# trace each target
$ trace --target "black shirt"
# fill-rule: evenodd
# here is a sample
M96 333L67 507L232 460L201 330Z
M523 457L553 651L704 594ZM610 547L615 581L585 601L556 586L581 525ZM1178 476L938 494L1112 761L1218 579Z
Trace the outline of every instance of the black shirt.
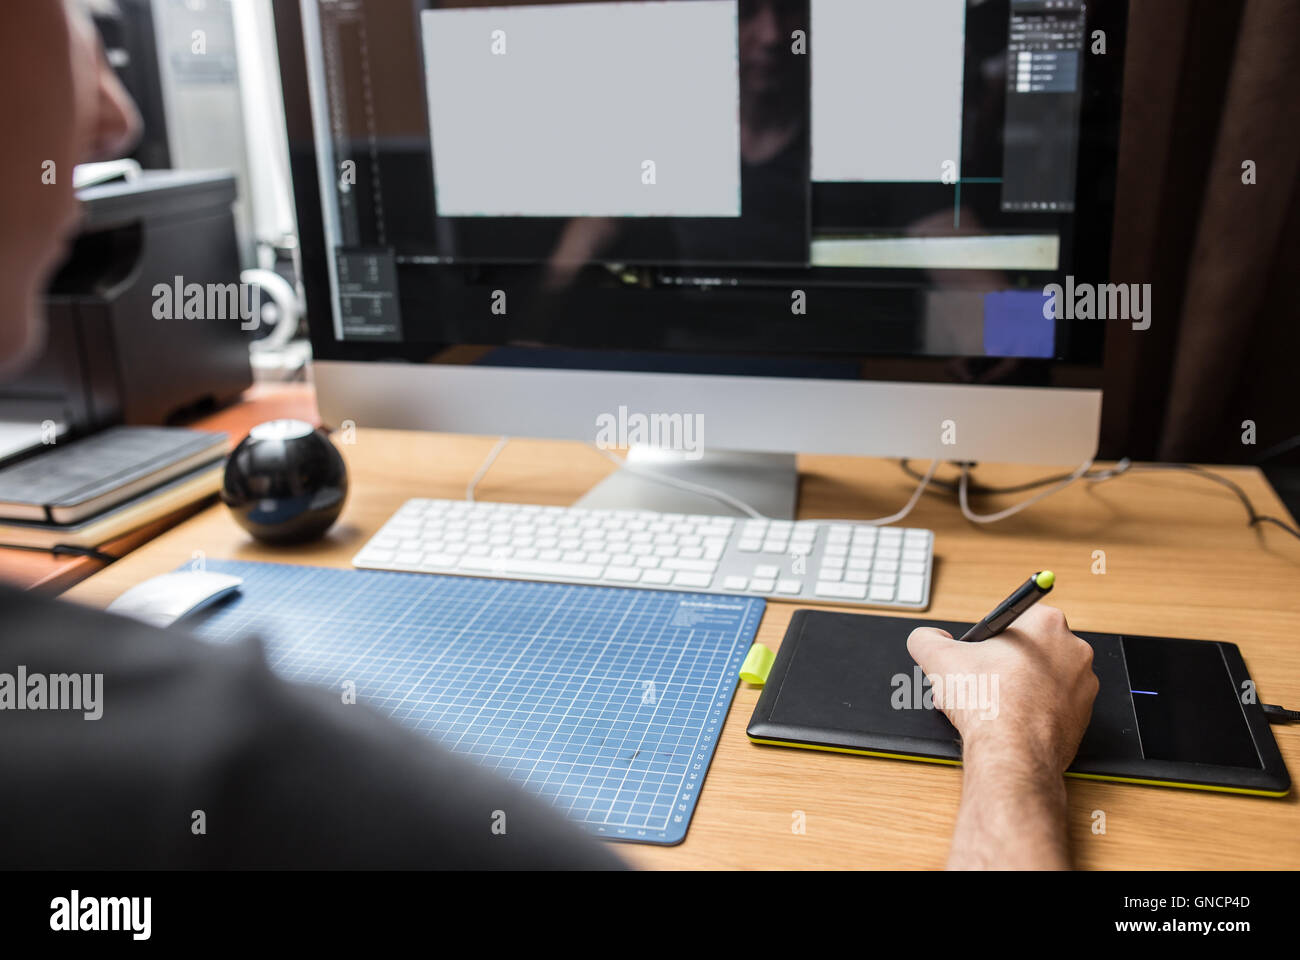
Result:
M284 682L271 672L255 639L228 646L205 645L178 629L159 630L106 614L0 587L0 833L0 868L616 868L622 865L605 844L587 836L537 798L360 704L345 704L337 693ZM88 719L82 709L50 709L49 678L62 674L102 675L99 719ZM46 686L44 709L16 709L18 696L35 705ZM16 689L21 671L28 690Z

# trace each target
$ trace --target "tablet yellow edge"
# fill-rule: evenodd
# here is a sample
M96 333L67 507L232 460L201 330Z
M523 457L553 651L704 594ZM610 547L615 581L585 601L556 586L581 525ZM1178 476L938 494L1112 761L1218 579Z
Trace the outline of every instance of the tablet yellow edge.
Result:
M1278 798L1287 796L1289 791L1271 791L1190 783L1073 772L1067 771L1065 775L1069 777L1110 782L1118 782L1260 796ZM893 759L957 766L961 766L961 761L943 758L933 758L876 751L861 750L750 737L752 743Z

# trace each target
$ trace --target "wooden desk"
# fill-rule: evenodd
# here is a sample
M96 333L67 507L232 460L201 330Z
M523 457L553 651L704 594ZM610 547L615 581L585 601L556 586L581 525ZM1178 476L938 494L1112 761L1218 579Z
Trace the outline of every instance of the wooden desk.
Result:
M950 495L925 495L907 523L935 529L937 562L929 618L974 621L1033 569L1051 568L1059 575L1053 599L1078 629L1230 640L1239 644L1265 701L1300 707L1300 543L1279 530L1247 528L1243 508L1227 490L1194 476L1146 472L1095 485L1077 485L1009 520L984 529L965 522ZM960 787L960 771L940 766L752 745L743 732L760 691L740 684L685 843L673 848L623 844L618 850L636 865L663 867L939 867L944 863ZM351 496L340 521L322 543L292 549L258 547L218 505L201 512L68 592L71 599L100 607L141 579L178 567L200 549L209 556L347 567L354 552L404 500L415 495L458 498L495 439L360 429L354 445L341 446L352 476ZM1085 867L1300 867L1300 805L1295 796L1279 800L1140 786L1071 781L1069 821L1076 862ZM570 442L512 440L478 488L479 499L569 504L614 467L596 452ZM839 457L801 456L801 517L876 517L894 512L915 487L894 462ZM1248 491L1260 511L1285 517L1284 508L1255 469L1224 469ZM778 647L794 605L772 602L761 624L759 639ZM1273 727L1289 767L1300 785L1300 727ZM1041 468L981 466L978 474L985 483L1008 483L1043 475ZM1092 574L1095 551L1105 551L1106 574ZM1106 834L1093 835L1094 811L1105 812ZM805 814L806 833L791 832L794 812Z

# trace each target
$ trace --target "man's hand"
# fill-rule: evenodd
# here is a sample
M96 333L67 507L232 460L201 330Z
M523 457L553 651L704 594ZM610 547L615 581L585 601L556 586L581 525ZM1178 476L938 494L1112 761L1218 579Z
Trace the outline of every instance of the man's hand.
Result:
M996 679L997 701L996 710L989 710L987 704L945 703L942 685L936 690L935 701L960 733L966 750L992 743L1019 751L1027 759L1059 774L1070 764L1089 721L1099 682L1092 670L1092 646L1071 633L1062 611L1039 603L1025 612L1003 633L980 643L964 643L953 639L945 631L920 627L910 634L907 649L928 676L985 676Z
M908 650L928 676L979 678L981 690L997 690L997 704L959 702L950 685L936 684L935 702L962 735L965 770L962 801L949 862L952 867L1000 866L1069 867L1064 825L1065 797L1062 775L1072 760L1089 721L1099 682L1092 670L1092 647L1070 632L1062 611L1040 604L1028 609L1006 632L980 643L963 643L934 628L918 628L909 635Z

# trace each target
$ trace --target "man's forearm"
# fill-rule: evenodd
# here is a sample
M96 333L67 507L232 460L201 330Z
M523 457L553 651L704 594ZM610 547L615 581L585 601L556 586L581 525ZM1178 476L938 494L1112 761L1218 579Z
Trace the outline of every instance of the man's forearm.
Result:
M1066 797L1063 775L1049 764L1033 758L1030 752L1003 742L977 742L965 746L963 790L948 865L952 869L1008 868L1013 869L1070 869L1070 863L1065 825Z

